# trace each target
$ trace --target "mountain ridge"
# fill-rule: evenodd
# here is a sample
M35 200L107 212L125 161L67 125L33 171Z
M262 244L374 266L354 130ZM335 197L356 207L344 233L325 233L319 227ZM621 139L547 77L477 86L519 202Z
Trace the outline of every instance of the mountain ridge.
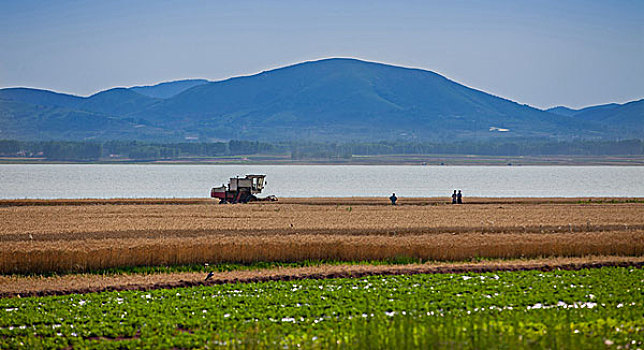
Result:
M149 97L165 99L170 98L190 88L211 82L205 79L184 79L182 80L178 80L163 82L154 85L140 86L136 86L128 88L133 91Z
M432 71L348 58L330 58L303 62L262 72L215 81L200 79L187 79L147 86L108 89L87 97L60 94L45 90L0 89L0 99L14 101L10 109L0 102L1 130L15 130L10 134L0 130L0 139L39 133L3 125L25 117L16 103L24 103L23 110L41 113L32 128L41 128L45 123L38 124L37 120L45 120L75 110L122 123L111 123L115 130L82 130L81 123L68 125L82 139L119 135L118 127L124 128L121 137L182 140L196 137L201 141L229 139L280 141L296 140L333 141L428 140L439 141L478 140L509 137L564 139L583 138L613 138L628 135L644 138L639 104L577 110L560 107L575 115L562 115L551 109L545 111L463 85ZM37 109L32 106L50 107Z

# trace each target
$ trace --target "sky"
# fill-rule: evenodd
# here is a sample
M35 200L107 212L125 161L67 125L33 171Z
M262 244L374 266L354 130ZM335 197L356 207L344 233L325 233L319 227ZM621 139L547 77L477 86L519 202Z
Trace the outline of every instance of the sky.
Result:
M348 1L330 0L258 1L154 0L66 1L0 0L0 87L33 87L86 96L112 87L142 85L187 78L221 79L254 73L299 62L331 57L348 57L434 71L462 84L519 102L542 108L563 105L574 108L612 102L620 103L644 98L644 0L590 1L543 0L437 1Z

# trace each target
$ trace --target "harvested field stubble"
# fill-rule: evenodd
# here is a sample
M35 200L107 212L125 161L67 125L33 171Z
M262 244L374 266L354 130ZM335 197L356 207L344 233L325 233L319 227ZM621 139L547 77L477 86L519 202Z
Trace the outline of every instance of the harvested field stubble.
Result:
M139 265L167 265L212 262L300 261L310 259L354 261L407 257L426 260L464 260L477 257L490 258L510 258L552 256L617 255L644 256L644 205L636 203L600 204L517 204L513 199L504 204L495 198L496 203L458 206L444 205L411 205L396 207L380 205L292 204L274 203L245 205L126 205L24 206L0 208L0 273L35 273L90 270Z
M295 232L345 234L421 233L500 232L514 233L535 232L577 232L611 230L624 230L644 228L644 204L515 204L441 205L437 206L411 205L397 207L378 205L318 205L269 203L246 205L105 205L0 207L0 241L37 240L41 237L50 236L54 239L103 239L119 233L114 238L140 238L142 234L156 238L174 236L173 232L178 232L179 237L194 231L196 236L260 232L264 233L291 234Z

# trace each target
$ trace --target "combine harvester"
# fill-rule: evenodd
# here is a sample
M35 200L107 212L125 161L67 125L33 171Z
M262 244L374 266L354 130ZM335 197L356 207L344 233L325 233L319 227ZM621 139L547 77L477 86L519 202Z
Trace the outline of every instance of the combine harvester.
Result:
M265 198L259 198L254 195L261 193L264 187L264 179L267 175L246 175L245 178L234 177L236 178L230 178L228 186L223 185L219 187L215 187L211 189L211 198L218 198L220 204L233 203L246 203L254 201L277 201L277 198L273 194Z

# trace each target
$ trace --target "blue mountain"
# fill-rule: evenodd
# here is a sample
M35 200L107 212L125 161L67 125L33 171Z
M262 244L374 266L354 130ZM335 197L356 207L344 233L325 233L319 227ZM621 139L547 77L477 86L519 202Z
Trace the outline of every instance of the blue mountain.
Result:
M413 69L351 59L327 59L303 63L258 74L205 84L192 88L136 114L140 117L173 128L190 125L193 132L199 132L206 137L213 135L220 138L265 139L289 139L302 138L320 140L372 139L449 140L471 138L501 137L500 133L517 136L554 137L576 134L582 135L595 131L594 126L574 119L555 115L482 92L459 84L431 71Z
M185 80L145 87L109 89L89 97L79 97L32 89L0 89L0 138L39 139L56 136L54 131L43 132L50 119L59 121L57 125L66 122L66 133L55 137L155 139L166 141L178 141L187 136L198 136L201 141L219 139L342 141L375 141L386 140L441 141L478 140L514 137L548 138L561 140L575 138L621 138L626 132L633 137L643 138L641 101L625 105L576 111L567 109L544 111L465 86L433 72L353 59L336 58L305 62L248 76L237 77L221 81ZM95 120L102 128L88 127L88 120ZM599 110L609 114L603 116L595 115ZM30 120L27 124L18 121Z
M84 99L76 108L87 111L109 115L126 117L133 113L142 110L159 102L160 99L148 97L126 88L115 88L103 91Z
M161 83L151 86L138 86L129 88L130 90L149 97L165 99L170 98L190 88L208 83L210 81L203 79L189 79L185 80L181 80Z
M0 100L8 100L38 105L63 107L70 108L74 108L84 100L82 97L66 94L54 92L47 90L27 88L7 88L3 89L0 89Z
M561 115L570 116L580 120L593 123L609 129L618 130L619 138L629 137L640 138L644 135L644 99L621 104L614 103L591 106L576 110L561 106L545 110L548 112Z
M554 114L569 117L575 116L574 115L579 112L579 110L572 109L564 106L558 106L544 110L547 112Z
M644 134L644 99L621 104L614 104L591 107L580 110L574 117L579 119L596 123L607 126L619 126L621 130L621 137L642 137Z

